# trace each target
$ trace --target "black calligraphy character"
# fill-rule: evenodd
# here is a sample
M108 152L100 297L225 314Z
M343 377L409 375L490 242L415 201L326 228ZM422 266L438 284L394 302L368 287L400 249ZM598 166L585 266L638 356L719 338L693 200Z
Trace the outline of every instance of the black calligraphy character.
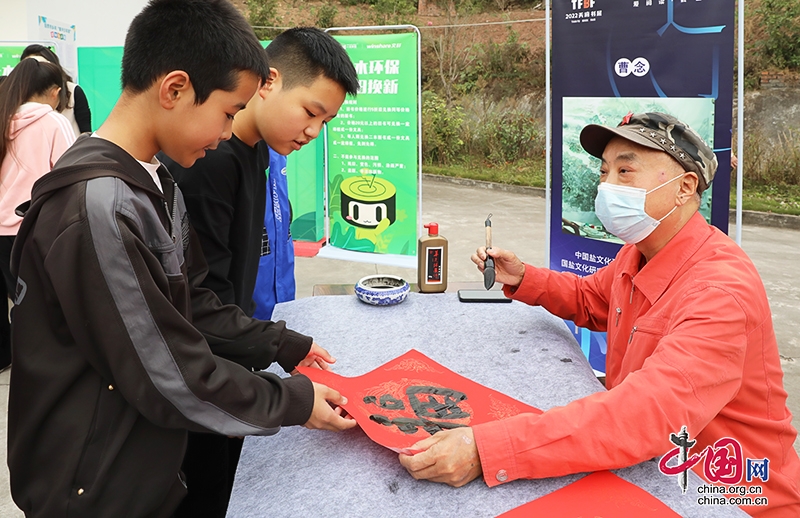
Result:
M463 411L458 405L459 402L467 399L466 394L451 389L445 388L426 386L409 386L406 391L410 404L416 415L422 418L455 419L469 418L471 415ZM428 394L427 401L421 401L419 397Z
M405 409L403 401L395 398L388 394L380 396L380 407L392 410L403 410Z
M432 435L444 429L451 429L466 426L458 423L434 422L423 418L421 419L407 418L399 417L394 419L390 419L382 415L374 414L370 416L370 420L385 426L397 426L398 430L406 434L415 434L420 426L427 432Z

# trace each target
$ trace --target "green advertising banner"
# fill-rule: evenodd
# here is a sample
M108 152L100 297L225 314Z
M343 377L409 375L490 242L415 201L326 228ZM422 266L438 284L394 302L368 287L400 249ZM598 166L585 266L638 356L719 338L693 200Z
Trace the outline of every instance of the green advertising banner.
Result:
M361 85L359 94L354 100L349 97L327 129L328 191L330 226L330 244L343 250L415 257L419 205L418 108L418 38L415 32L362 36L334 36L347 51L356 67ZM286 158L289 194L294 216L291 229L294 240L318 241L324 237L324 147L321 137ZM81 83L92 109L94 130L102 124L119 97L122 47L80 47L78 51L78 64Z
M327 127L329 245L351 251L415 257L418 225L419 189L418 126L418 35L414 32L394 34L335 36L351 57L359 77L360 89L356 98L347 98L338 115Z
M80 85L87 97L92 114L92 130L96 130L105 120L113 108L121 93L121 66L123 51L123 47L78 47L78 69L81 80Z
M324 188L324 147L321 139L316 139L287 156L287 179L289 196L293 217L290 228L292 236L295 241L318 242L324 238L324 206L323 202Z
M4 45L0 44L0 76L7 76L19 62L21 54L27 45Z
M52 42L35 40L37 41L4 41L0 40L0 76L8 76L15 66L19 63L22 53L27 46L34 43L45 45L58 54Z

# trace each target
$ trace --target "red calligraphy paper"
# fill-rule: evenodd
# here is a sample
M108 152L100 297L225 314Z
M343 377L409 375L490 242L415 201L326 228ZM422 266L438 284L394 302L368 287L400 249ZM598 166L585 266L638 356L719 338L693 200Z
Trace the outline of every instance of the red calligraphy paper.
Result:
M591 474L578 481L547 495L502 514L497 518L527 518L533 516L557 516L561 518L680 518L680 515L643 489L622 479L608 470Z
M343 406L373 441L397 452L414 453L409 447L443 429L474 425L506 418L523 413L542 413L539 409L528 405L472 381L455 373L419 352L413 349L403 355L361 376L349 378L327 371L303 367L297 369L314 381L335 389L348 398L348 404Z

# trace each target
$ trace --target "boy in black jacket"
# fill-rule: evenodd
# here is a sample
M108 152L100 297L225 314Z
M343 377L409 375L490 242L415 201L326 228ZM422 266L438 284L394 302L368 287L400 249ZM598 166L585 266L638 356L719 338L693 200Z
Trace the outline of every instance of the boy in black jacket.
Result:
M347 94L355 95L359 86L356 71L344 48L328 34L316 28L298 27L283 32L270 43L265 52L269 63L269 75L233 122L233 136L198 160L189 168L184 168L163 153L157 157L169 169L184 195L191 224L197 232L210 271L201 285L214 291L223 303L237 305L249 316L253 316L255 308L253 296L261 255L279 253L285 249L278 240L292 240L290 235L275 235L275 228L265 229L265 207L288 222L290 214L282 212L279 201L271 199L266 204L267 182L265 171L269 166L269 147L282 155L290 154L318 136L324 124L335 117ZM207 518L225 518L242 444L242 438L190 432L186 454L182 469L188 481L188 494L176 512L176 518L203 516ZM295 276L289 261L275 258L275 276ZM237 361L232 357L220 354L225 358ZM274 197L278 188L271 188Z
M211 353L225 354L242 364L261 369L276 361L288 372L298 366L330 362L330 356L310 339L286 329L284 324L252 320L234 306L223 306L214 293L199 286L207 270L199 244L187 220L183 198L166 169L152 159L162 149L186 168L231 135L231 121L269 74L262 50L250 27L227 0L153 0L133 21L126 39L122 70L123 94L97 135L83 137L57 162L56 169L37 182L13 251L12 267L18 276L14 327L12 337L14 361L9 400L8 456L13 500L29 516L170 516L186 492L180 469L188 430L240 436L273 434L282 426L302 424L310 428L342 430L355 425L330 405L343 405L344 397L299 375L284 379L267 373L255 373Z

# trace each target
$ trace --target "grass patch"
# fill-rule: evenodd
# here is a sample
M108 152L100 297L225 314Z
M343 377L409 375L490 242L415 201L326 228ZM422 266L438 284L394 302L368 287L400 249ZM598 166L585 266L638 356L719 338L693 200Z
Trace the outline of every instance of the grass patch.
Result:
M545 187L545 159L523 159L513 163L503 164L485 164L475 160L445 166L423 165L423 172L427 174L464 178L514 185ZM743 195L743 209L781 214L800 215L800 185L762 185L752 184L744 186ZM730 207L736 208L736 191L735 184L731 186Z
M742 205L744 210L749 210L781 214L800 215L800 186L796 185L787 185L751 185L743 187ZM734 185L731 190L730 201L731 208L735 208L736 204L736 191Z
M445 166L423 165L423 172L427 174L471 179L513 185L540 187L545 187L545 164L544 159L522 159L512 163L500 164L486 164L473 160Z

